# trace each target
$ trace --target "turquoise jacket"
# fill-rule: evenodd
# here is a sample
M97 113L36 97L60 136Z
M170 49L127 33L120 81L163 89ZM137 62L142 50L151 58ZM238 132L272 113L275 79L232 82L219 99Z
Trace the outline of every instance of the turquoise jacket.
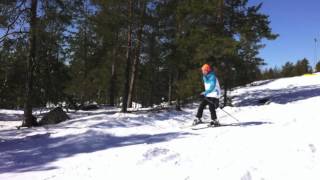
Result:
M220 87L219 82L215 75L213 71L212 71L205 75L203 76L203 80L205 88L204 94L206 97L210 97L219 98L220 96Z

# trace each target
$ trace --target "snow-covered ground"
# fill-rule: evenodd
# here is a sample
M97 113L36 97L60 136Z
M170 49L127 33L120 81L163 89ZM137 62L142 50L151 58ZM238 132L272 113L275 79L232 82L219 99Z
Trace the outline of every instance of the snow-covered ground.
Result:
M280 79L253 83L249 86L235 89L231 94L234 98L235 107L225 107L224 110L241 121L236 121L219 109L217 113L221 123L233 125L214 128L207 128L196 130L186 127L194 118L197 108L197 104L192 104L184 108L182 112L172 111L151 112L117 113L118 109L110 109L106 108L98 111L80 112L69 114L73 119L57 125L27 129L16 130L15 126L21 124L22 111L0 110L0 180L18 180L83 179L102 179L123 180L128 179L151 180L210 180L214 179L237 180L319 180L320 176L320 83L320 75L314 75ZM207 108L204 115L206 120L210 120Z

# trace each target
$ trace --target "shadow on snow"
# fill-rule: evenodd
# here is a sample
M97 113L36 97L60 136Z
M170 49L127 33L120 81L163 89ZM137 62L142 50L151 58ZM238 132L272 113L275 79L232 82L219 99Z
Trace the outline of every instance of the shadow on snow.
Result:
M224 124L221 126L237 126L242 127L253 126L257 126L267 124L273 124L270 122L262 122L256 121L253 121L249 122L242 122L236 123Z
M313 86L309 86L295 87L283 89L275 90L266 89L262 90L258 90L246 93L240 96L236 97L233 98L238 101L240 102L234 105L236 106L242 106L263 105L272 102L280 104L284 104L292 102L306 99L318 96L320 96L320 86L318 85L311 85Z
M126 136L116 136L90 130L80 135L74 135L63 137L50 137L51 133L29 136L21 139L5 140L0 141L0 150L1 154L0 161L1 161L0 168L0 173L37 171L54 169L58 168L47 165L61 158L67 158L82 153L90 153L107 149L142 144L150 144L164 142L194 134L183 132L177 132L156 134L152 135L148 134L142 134Z
M57 127L68 128L77 128L77 125L82 124L89 124L85 127L94 128L104 128L102 129L111 128L126 128L144 126L148 125L153 126L156 121L177 121L184 122L189 119L182 116L186 115L190 115L189 113L182 111L167 111L169 112L155 113L152 112L144 114L141 114L141 112L131 113L128 114L133 116L127 116L121 113L115 114L111 118L111 116L106 117L105 114L98 113L97 115L89 116L76 119L69 120L55 126ZM107 117L110 120L106 120Z

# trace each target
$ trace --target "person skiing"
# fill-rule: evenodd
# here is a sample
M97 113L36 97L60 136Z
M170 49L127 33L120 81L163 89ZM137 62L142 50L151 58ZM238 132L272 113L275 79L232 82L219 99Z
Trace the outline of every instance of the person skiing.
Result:
M200 94L200 96L202 100L198 108L197 114L196 115L197 119L194 120L193 125L195 125L203 122L201 120L203 113L204 108L208 105L209 105L209 109L211 114L211 120L210 125L218 126L220 124L217 120L216 111L215 111L219 106L219 100L221 92L219 82L214 72L210 66L211 65L205 64L204 64L201 69L203 75L203 79L205 90L205 91Z

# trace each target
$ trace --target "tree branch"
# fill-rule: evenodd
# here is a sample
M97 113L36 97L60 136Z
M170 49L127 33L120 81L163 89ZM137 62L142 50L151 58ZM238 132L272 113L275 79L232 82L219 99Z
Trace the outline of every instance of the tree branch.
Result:
M20 34L26 34L30 32L28 31L14 31L12 32L6 33L4 36L0 37L0 43L2 43L5 39L7 37L11 35Z
M24 9L19 10L18 14L14 17L12 22L8 25L5 32L3 36L0 37L0 43L2 43L5 39L7 37L14 34L27 33L24 31L18 31L10 32L10 30L12 30L19 19L22 13L28 9L26 8ZM14 12L19 9L24 5L25 5L26 1L27 0L23 0L20 4L13 9L12 12Z

